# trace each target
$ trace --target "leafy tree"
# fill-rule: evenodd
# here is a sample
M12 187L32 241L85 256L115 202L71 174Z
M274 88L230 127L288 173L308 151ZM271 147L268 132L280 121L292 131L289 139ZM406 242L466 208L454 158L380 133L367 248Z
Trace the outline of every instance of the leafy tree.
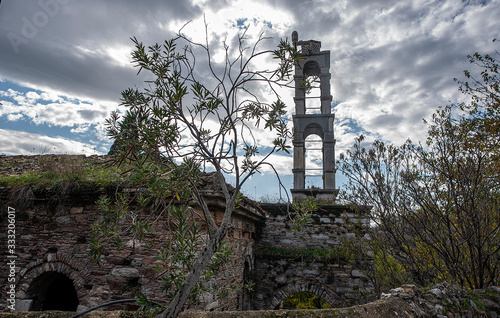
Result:
M500 59L499 61L500 53L496 51L494 55L482 55L477 52L471 56L468 56L470 62L481 70L479 77L475 76L471 71L464 71L467 81L456 81L461 84L460 89L464 94L469 95L471 99L470 103L463 103L459 105L460 109L467 112L467 116L464 117L462 124L467 125L470 131L474 132L477 138L482 139L486 137L490 148L498 149L500 130L500 75L499 71Z
M134 144L137 140L138 136L137 131L136 121L132 114L124 116L123 120L118 124L118 129L115 133L114 137L114 141L108 153L111 156L118 155L125 150L131 151L135 153L141 152L138 148L139 144Z
M472 104L459 106L466 113L459 117L451 116L456 106L449 106L438 110L429 125L428 138L425 144L415 144L410 141L399 147L377 140L368 148L363 147L364 136L357 138L354 148L341 157L338 167L349 179L344 196L348 201L373 207L373 221L378 225L373 230L373 244L380 241L388 250L376 250L375 261L383 252L395 258L415 282L421 285L447 280L469 288L482 288L500 283L500 198L498 163L498 62L488 56L484 57L476 53L471 61L481 61L483 80L463 84L462 91L472 95Z
M290 147L287 143L292 134L287 124L286 109L278 94L278 88L289 85L292 67L297 63L299 57L295 49L286 41L281 41L276 50L259 50L266 38L261 35L252 46L247 46L245 32L238 37L235 49L223 43L223 63L215 63L208 38L205 43L196 43L181 34L170 40L146 47L134 37L135 50L132 55L135 64L141 72L147 72L151 78L144 89L127 89L122 94L122 103L128 110L124 120L115 112L107 122L109 135L120 141L118 163L126 162L130 167L129 181L142 190L134 198L139 207L133 207L132 200L118 202L115 207L108 205L108 210L112 211L116 208L132 217L122 216L117 222L132 221L149 217L143 213L145 207L159 215L175 216L177 226L184 226L193 236L175 237L175 253L167 245L162 251L163 266L161 270L168 290L168 307L159 317L176 317L199 286L199 277L211 275L206 270L217 265L214 256L228 255L220 249L229 226L232 213L241 201L240 190L245 181L269 163L271 154L282 151L288 153ZM221 222L216 223L199 185L207 178L205 171L209 171L219 190L224 195L225 209ZM194 202L201 207L203 214L198 216L207 232L208 237L203 245L194 252L195 237L199 237L197 226L185 224L186 220L192 219L192 208L173 208L180 202ZM256 129L263 129L273 136L271 145L261 146L253 134ZM259 69L258 64L272 57L277 61L274 69ZM96 240L110 224L96 226ZM225 177L230 174L235 177L231 187ZM178 251L190 250L181 257ZM135 228L129 226L127 230L130 235ZM183 268L168 267L181 263ZM181 244L187 244L186 249L180 248Z

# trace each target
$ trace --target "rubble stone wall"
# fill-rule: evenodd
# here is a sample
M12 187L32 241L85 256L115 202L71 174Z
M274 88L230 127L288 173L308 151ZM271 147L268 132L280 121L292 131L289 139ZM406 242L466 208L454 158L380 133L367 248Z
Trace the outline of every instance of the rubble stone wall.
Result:
M286 317L290 318L309 317L336 318L426 318L430 317L443 318L495 318L500 316L500 287L492 287L482 290L467 291L448 284L440 284L427 291L422 291L414 286L408 285L393 290L378 300L367 304L344 308L340 308L316 310L292 310L228 312L184 312L180 314L179 318L235 318ZM90 318L112 317L119 318L140 318L148 316L129 312L116 311L114 312L93 312L86 315ZM31 313L19 312L11 314L0 313L1 318L28 318L42 317L39 313ZM42 316L47 318L70 318L74 313L62 312L44 312Z
M300 292L311 292L324 299L333 307L346 307L351 305L364 303L372 299L373 286L363 273L350 265L345 259L338 259L333 255L329 257L299 256L305 253L294 253L298 250L304 251L317 249L324 250L339 251L342 238L354 237L346 223L367 225L370 220L361 213L357 213L344 206L320 206L319 210L312 215L312 222L300 231L293 231L286 205L262 205L263 209L269 212L258 243L255 265L254 278L257 283L253 296L254 308L259 310L270 309L277 309L285 298ZM272 249L280 249L279 255L272 255ZM263 253L262 249L270 248L271 253Z

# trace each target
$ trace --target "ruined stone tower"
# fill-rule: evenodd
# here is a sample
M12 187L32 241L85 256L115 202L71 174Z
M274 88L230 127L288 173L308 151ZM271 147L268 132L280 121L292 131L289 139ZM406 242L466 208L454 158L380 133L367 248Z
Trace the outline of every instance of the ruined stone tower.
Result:
M294 128L296 133L293 141L294 151L293 165L294 185L291 191L294 201L301 200L311 197L323 201L333 201L339 191L335 187L335 142L333 126L334 116L331 111L332 96L330 90L330 51L321 51L321 42L313 40L305 41L298 41L298 34L295 30L292 34L292 42L295 47L300 46L302 59L295 69L294 81L295 85L295 114L293 118ZM321 178L320 181L308 182L307 188L305 180ZM312 85L304 85L308 82Z

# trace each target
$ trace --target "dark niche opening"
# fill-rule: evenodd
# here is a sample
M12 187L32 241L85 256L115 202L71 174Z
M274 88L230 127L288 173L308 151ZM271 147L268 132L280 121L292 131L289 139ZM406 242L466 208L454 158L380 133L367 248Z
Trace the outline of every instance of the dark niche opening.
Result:
M246 260L244 264L243 279L243 287L241 303L241 309L242 311L246 311L251 309L251 291L253 288L253 282L252 280L250 268L248 260Z
M60 273L51 271L52 272L45 272L33 280L28 290L27 297L33 300L30 310L35 311L55 310L64 311L76 311L79 303L76 291L72 280L65 275Z

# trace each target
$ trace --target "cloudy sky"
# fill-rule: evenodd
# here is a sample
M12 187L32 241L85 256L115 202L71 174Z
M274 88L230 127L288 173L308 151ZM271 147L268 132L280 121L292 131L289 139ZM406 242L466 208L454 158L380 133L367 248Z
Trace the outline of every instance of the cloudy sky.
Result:
M188 21L193 21L182 31L196 40L205 16L212 42L230 38L246 27L251 38L263 31L277 44L280 38L290 37L292 30L298 30L300 40L316 39L322 42L322 50L331 50L332 93L334 104L337 155L352 145L354 137L362 133L372 139L379 138L399 144L408 139L423 140L427 132L421 119L428 118L438 106L464 100L452 78L462 78L464 69L471 69L466 56L477 51L486 54L499 49L498 42L492 43L493 38L500 38L500 0L271 0L162 0L133 1L129 0L32 0L28 1L2 0L0 7L0 154L76 153L95 154L107 153L111 142L107 139L103 122L118 106L121 90L140 84L143 79L129 62L133 35L148 45L170 38ZM263 195L273 196L276 191L261 184L267 177L253 179L247 188L247 195L258 199ZM291 157L274 157L275 162L286 183L291 187ZM293 113L293 100L291 95L284 98ZM276 180L265 183L275 186Z

